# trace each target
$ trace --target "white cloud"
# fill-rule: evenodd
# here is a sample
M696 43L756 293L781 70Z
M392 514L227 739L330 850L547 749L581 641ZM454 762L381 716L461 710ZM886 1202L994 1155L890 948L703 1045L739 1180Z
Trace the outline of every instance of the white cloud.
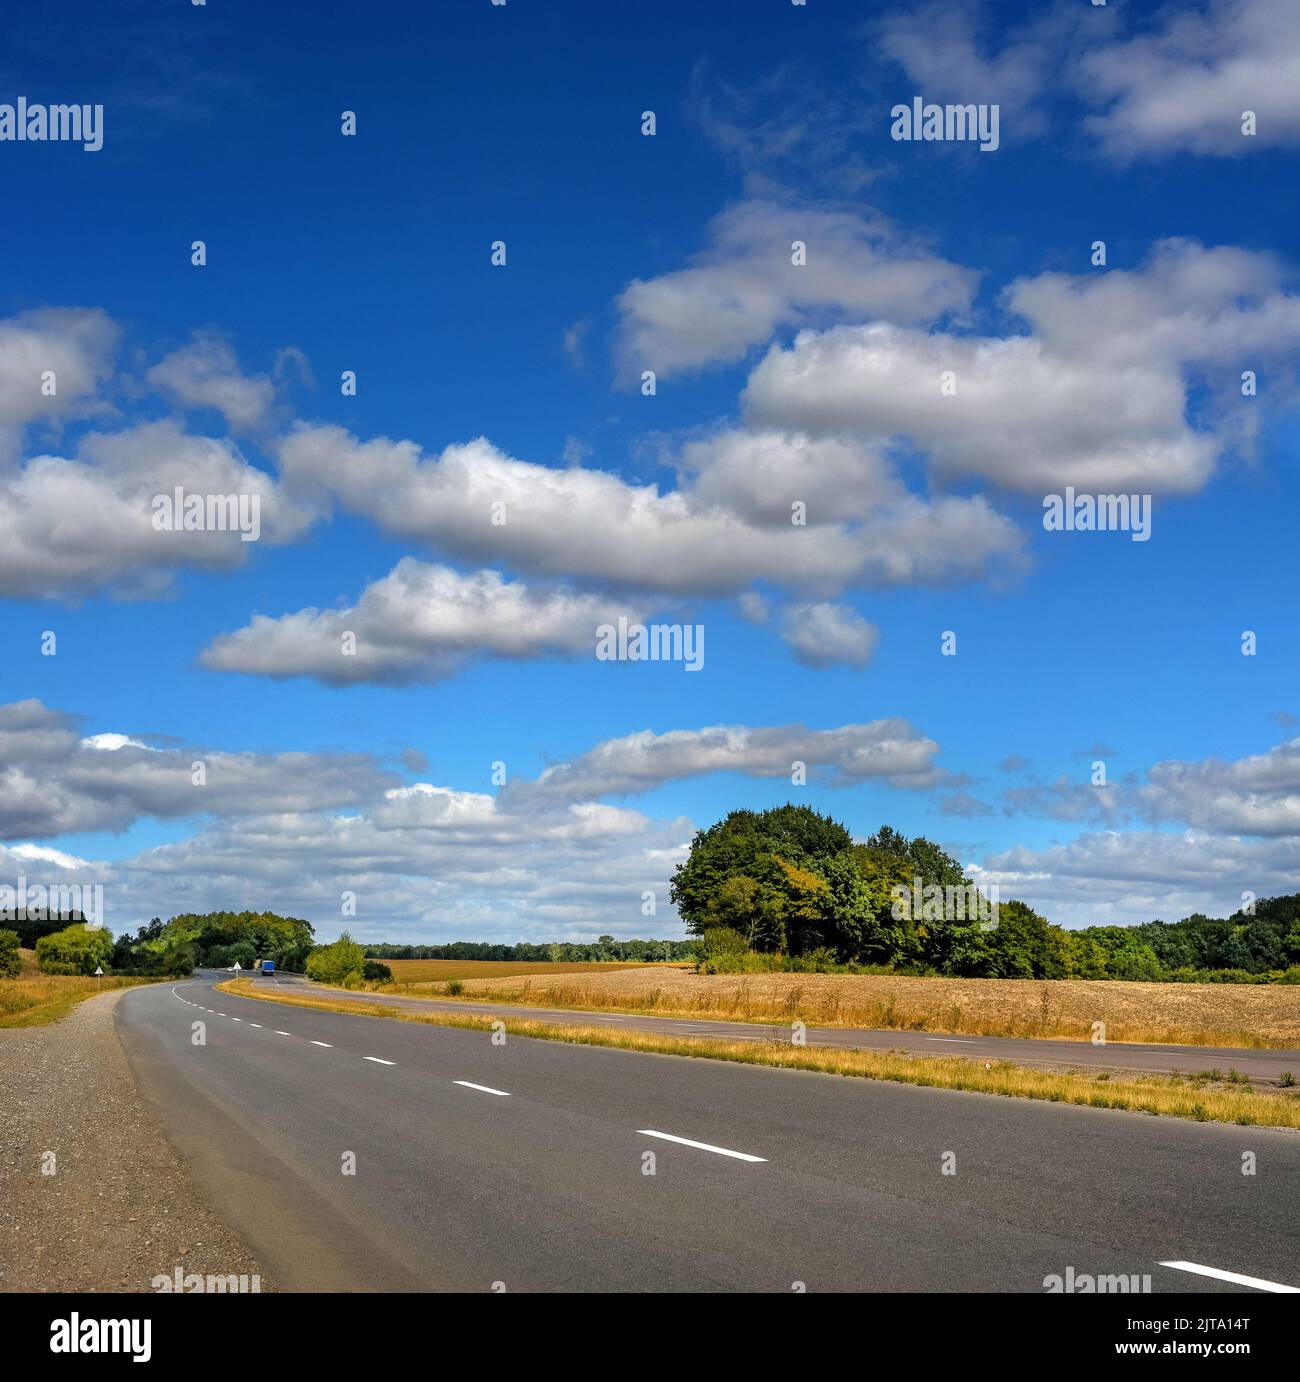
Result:
M934 762L940 747L903 719L893 718L823 730L810 730L801 725L765 726L723 725L658 733L646 730L602 742L578 757L549 767L534 781L518 782L506 790L509 799L522 805L539 800L573 800L646 792L669 782L716 772L730 772L764 778L790 778L795 762L803 762L812 773L823 768L831 786L876 779L901 788L927 788L946 778Z
M233 349L224 338L212 332L196 332L189 344L171 353L148 371L148 381L173 402L187 409L211 408L220 412L233 430L248 431L265 420L275 398L275 386L269 375L251 377L241 374Z
M793 650L797 660L806 666L820 668L843 664L862 667L871 659L880 631L850 607L828 603L806 603L790 606L783 612L782 637Z
M1235 391L1239 370L1278 364L1280 396L1292 391L1293 355L1300 343L1300 298L1284 290L1282 269L1270 255L1165 240L1141 269L1082 276L1047 274L1015 282L1006 293L1007 307L1031 326L1029 335L981 337L922 332L882 322L800 334L790 349L773 347L752 373L744 397L751 424L818 432L857 431L876 438L905 437L923 451L940 477L980 475L1001 487L1041 495L1071 483L1085 492L1194 493L1206 483L1222 450L1251 440L1259 401L1244 402ZM1192 426L1188 391L1198 383L1212 389L1210 430ZM943 372L955 373L955 394L941 394Z
M333 686L371 682L394 685L442 680L476 655L527 660L545 655L594 655L596 627L624 616L635 622L640 616L626 605L563 589L533 589L487 569L465 574L444 566L425 564L407 556L387 576L367 587L354 606L335 610L306 609L276 618L258 615L244 628L218 637L200 656L209 668L275 677L310 676ZM356 651L344 654L344 634L352 633Z
M262 540L271 543L293 540L315 516L310 509L288 501L273 477L249 464L230 441L189 435L169 420L83 437L75 459L42 455L0 475L0 595L20 598L72 596L105 587L128 594L157 593L167 586L172 568L187 565L221 569L237 566L248 558L250 546L236 531L159 531L154 528L152 500L158 495L172 496L178 485L189 495L259 495Z
M1300 869L1300 839L1253 840L1195 830L1177 834L1151 831L1087 833L1068 843L1037 850L1022 845L992 855L981 865L970 865L969 874L978 885L997 884L1002 898L1019 897L1057 923L1072 926L1131 924L1158 919L1173 921L1197 912L1212 916L1228 916L1241 907L1245 891L1263 897L1294 892Z
M635 280L618 296L620 319L616 347L621 381L631 384L646 368L662 376L741 360L750 349L769 340L777 329L854 316L883 316L910 324L968 310L976 275L907 241L883 218L867 219L844 212L795 208L755 199L737 205L714 219L709 228L710 246L688 267L647 280ZM806 244L806 265L792 264L792 243Z
M824 596L855 585L904 585L978 576L988 564L1015 565L1022 543L1015 527L980 498L944 498L932 503L908 492L868 447L773 433L728 433L687 446L682 461L683 484L673 491L633 484L610 472L573 466L559 469L513 459L482 438L426 458L414 443L383 438L361 443L338 427L298 428L281 446L281 474L293 493L322 504L330 496L393 533L468 560L503 564L536 576L674 595L735 595L761 579ZM807 503L807 527L791 524L793 502ZM761 479L757 487L735 481L751 466ZM829 470L840 484L825 482Z
M1211 0L1207 5L1166 5L1149 31L1123 36L1090 48L1079 56L1072 73L1085 97L1104 109L1085 120L1084 127L1112 153L1124 159L1182 153L1237 157L1268 147L1295 147L1300 141L1300 9L1293 0ZM1242 135L1242 116L1248 110L1257 116L1257 132L1252 138Z
M0 321L0 461L7 459L18 443L23 428L39 419L51 419L95 409L100 384L108 377L118 337L117 327L102 311L76 308L43 308ZM49 394L45 375L52 374L54 393Z
M367 754L233 753L196 748L151 748L140 740L116 731L81 737L72 718L33 699L0 707L0 839L55 836L73 831L124 830L140 817L175 819L208 814L235 817L247 814L293 812L374 799L396 779ZM195 784L193 764L203 762L207 781Z

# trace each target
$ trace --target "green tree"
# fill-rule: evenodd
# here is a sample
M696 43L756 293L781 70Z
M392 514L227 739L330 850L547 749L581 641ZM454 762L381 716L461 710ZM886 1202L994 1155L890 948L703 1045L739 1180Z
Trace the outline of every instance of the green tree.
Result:
M21 958L19 954L19 936L15 930L0 930L0 978L15 978L21 973Z
M75 924L60 931L40 937L36 943L37 962L46 973L92 975L97 968L110 966L113 953L113 938L107 928Z
M326 984L340 985L361 980L365 960L364 949L345 931L336 942L329 945L320 946L313 950L307 961L307 976L317 981Z

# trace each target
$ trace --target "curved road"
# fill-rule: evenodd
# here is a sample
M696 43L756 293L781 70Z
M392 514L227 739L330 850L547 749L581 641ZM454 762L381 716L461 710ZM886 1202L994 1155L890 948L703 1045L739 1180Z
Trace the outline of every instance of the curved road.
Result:
M1300 1178L1300 1137L1287 1132L1232 1127L508 1036L500 1046L488 1034L229 997L208 977L134 989L117 1004L118 1030L139 1082L198 1181L285 1289L549 1291L852 1290L1041 1291L1048 1275L1149 1276L1154 1290L1273 1290L1300 1286L1294 1201Z
M1049 1068L1082 1068L1147 1073L1235 1072L1253 1083L1276 1084L1288 1074L1300 1084L1300 1050L1123 1043L1094 1044L1076 1040L943 1035L887 1029L808 1026L807 1043L849 1049L893 1050L922 1055L947 1054ZM727 1039L790 1040L790 1027L750 1022L547 1008L513 1003L486 1003L345 990L318 985L302 976L281 974L273 982L327 997L330 1001L530 1018L566 1023L589 1022L670 1035L714 1036ZM229 979L231 973L221 970L220 978Z

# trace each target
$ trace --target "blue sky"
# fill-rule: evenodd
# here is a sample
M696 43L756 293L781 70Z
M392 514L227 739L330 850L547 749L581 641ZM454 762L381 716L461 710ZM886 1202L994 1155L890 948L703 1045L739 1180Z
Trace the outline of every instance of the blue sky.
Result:
M982 879L1071 925L1235 910L1244 892L1294 891L1300 858L1295 513L1299 95L1278 77L1300 52L1300 23L1285 0L1151 6L716 4L464 4L315 5L311 19L254 4L63 6L56 21L20 20L0 69L0 101L102 103L104 147L0 141L8 190L0 328L0 619L8 653L0 696L0 880L103 884L110 926L207 907L275 907L337 931L343 892L358 896L354 932L369 940L680 935L665 883L692 834L732 808L805 799L865 836L883 822L942 840ZM595 626L615 617L704 625L706 664L597 661ZM891 106L913 98L998 105L1000 146L891 140ZM152 530L151 496L187 490L261 496L263 536ZM1152 496L1152 535L1043 531L1042 500L1065 489ZM357 632L361 657L340 656L340 630Z

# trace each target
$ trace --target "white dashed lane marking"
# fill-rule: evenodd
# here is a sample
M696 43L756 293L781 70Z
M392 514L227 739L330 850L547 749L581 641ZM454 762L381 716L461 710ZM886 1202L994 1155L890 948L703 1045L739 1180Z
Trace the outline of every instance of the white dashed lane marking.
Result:
M332 1049L331 1044L316 1040L312 1040L310 1044L329 1049Z
M1257 1290L1274 1293L1300 1294L1300 1287L1290 1286L1234 1272L1185 1261L1165 1261L1158 1264L1162 1266L1252 1288Z
M679 1144L752 1163L766 1162L766 1158L732 1150L653 1130L643 1129L637 1131L641 1135L650 1136Z
M456 1080L455 1084L489 1094L504 1097L510 1097L508 1092L461 1080Z
M395 1062L365 1055L364 1060L387 1066L391 1066L395 1065Z

